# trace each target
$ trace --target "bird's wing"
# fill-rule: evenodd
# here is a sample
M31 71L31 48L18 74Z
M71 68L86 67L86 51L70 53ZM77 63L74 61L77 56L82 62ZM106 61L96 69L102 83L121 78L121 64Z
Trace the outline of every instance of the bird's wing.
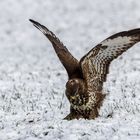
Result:
M117 58L120 55L131 47L135 44L140 41L140 28L136 29L135 29L118 33L113 35L106 39L96 46L83 57L80 61L80 65L82 70L83 76L86 81L87 86L89 90L102 90L102 87L103 83L106 79L107 74L109 69L109 65L113 59Z
M79 63L77 59L72 56L72 55L59 39L57 38L53 32L52 32L46 27L35 21L30 19L30 20L36 28L38 28L49 40L52 44L56 53L59 58L61 62L65 68L68 74L69 78L69 79L77 76L79 69Z

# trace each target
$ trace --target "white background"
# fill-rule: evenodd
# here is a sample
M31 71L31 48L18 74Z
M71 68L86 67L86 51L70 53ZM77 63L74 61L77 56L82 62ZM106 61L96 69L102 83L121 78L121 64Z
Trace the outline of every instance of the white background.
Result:
M62 120L69 112L69 104L64 94L65 88L65 84L67 80L67 74L58 59L50 43L28 20L30 18L34 19L47 26L50 30L54 31L77 59L79 59L98 43L111 35L120 31L127 30L140 27L140 0L85 0L21 0L0 0L0 140L106 140L139 140L140 138L140 44L136 45L125 53L111 64L110 69L110 73L104 86L104 92L108 94L100 111L100 117L94 120L80 120L66 121Z

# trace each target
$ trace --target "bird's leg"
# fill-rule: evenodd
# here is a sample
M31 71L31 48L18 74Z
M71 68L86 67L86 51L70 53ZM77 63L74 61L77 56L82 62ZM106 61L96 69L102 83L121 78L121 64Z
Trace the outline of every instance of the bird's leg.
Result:
M93 108L88 117L88 119L94 119L99 116L99 112L98 111L102 105L103 101L106 96L106 94L102 94L102 92L98 92L100 93L96 94L97 99L97 103L95 107Z

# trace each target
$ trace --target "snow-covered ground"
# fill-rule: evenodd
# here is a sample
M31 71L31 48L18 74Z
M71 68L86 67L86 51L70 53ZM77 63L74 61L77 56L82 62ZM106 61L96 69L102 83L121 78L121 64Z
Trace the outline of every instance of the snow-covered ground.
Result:
M36 29L32 25L28 20L30 18L39 21L57 34L72 53L79 59L95 45L110 35L120 31L140 27L140 0L86 0L21 0L0 0L0 140L119 140L140 140L140 43L136 45L112 63L110 69L107 81L104 85L104 92L108 94L100 111L100 117L94 120L79 120L67 121L62 120L69 112L69 104L64 94L65 86L67 79L66 73L59 61L49 41Z

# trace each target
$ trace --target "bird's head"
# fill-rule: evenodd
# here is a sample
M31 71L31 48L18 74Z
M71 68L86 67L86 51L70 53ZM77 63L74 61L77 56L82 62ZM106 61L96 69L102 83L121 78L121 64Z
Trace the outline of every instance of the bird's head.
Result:
M87 97L85 93L86 92L85 88L86 89L84 81L81 79L76 78L74 79L70 79L66 84L66 95L69 100L71 104L78 105L80 106L81 105L85 104L87 100Z

